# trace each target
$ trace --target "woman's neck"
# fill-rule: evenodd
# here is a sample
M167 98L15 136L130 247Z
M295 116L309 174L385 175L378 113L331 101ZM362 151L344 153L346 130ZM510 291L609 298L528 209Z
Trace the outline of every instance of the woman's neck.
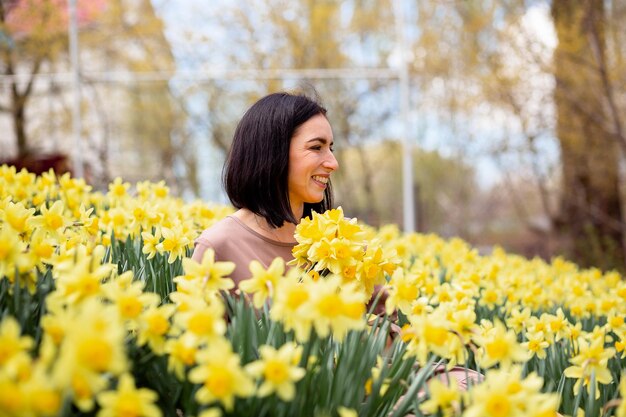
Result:
M299 221L303 216L304 209L304 205L303 203L297 204L293 204L295 203L291 202L291 209L295 219Z
M296 225L286 221L281 227L275 228L270 225L264 218L255 214L247 209L243 208L232 214L258 233L272 240L284 243L291 243L295 242L294 234L295 234Z

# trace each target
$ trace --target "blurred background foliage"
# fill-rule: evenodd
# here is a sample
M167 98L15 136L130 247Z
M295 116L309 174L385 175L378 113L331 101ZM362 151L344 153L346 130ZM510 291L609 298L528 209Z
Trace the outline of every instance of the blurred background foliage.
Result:
M526 255L548 257L563 254L584 265L624 269L624 170L626 95L624 0L423 0L402 2L410 59L410 140L413 145L414 179L419 231L462 237L486 251L495 244ZM317 93L329 111L340 167L334 178L337 201L347 213L375 226L402 222L399 82L390 69L398 69L399 51L391 0L250 0L244 1L78 0L82 91L82 137L87 181L101 189L117 175L130 181L165 179L178 196L226 203L220 184L221 167L238 119L252 102L271 91L303 88ZM18 163L57 153L70 159L75 145L71 136L71 83L67 35L67 2L63 0L0 0L0 160ZM318 70L346 70L333 76Z

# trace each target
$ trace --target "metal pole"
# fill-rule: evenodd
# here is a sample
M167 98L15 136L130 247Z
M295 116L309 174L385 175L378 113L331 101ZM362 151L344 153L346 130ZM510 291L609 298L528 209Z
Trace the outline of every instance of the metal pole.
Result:
M84 172L82 146L81 129L82 131L81 120L81 85L78 38L78 29L76 0L68 0L69 16L69 40L70 54L72 73L73 97L72 116L72 127L74 139L73 162L73 175L78 178L84 178Z
M399 56L400 56L400 63L398 67L399 77L400 102L402 133L403 155L403 218L404 232L409 233L415 231L415 224L416 212L413 187L413 166L411 141L409 139L410 129L409 122L409 70L408 72L409 59L404 18L405 14L402 5L402 0L394 0L394 16Z

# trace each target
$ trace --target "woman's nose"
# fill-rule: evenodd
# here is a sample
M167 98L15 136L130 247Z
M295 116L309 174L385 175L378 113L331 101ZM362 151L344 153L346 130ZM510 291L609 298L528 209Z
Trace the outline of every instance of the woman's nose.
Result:
M339 165L337 160L335 156L332 152L329 152L329 155L325 160L323 165L324 167L333 171L337 169L338 169Z

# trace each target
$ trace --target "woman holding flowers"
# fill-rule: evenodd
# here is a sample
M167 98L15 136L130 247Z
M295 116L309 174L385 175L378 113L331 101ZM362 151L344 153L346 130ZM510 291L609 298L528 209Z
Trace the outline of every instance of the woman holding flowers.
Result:
M231 261L236 265L231 277L236 284L250 277L249 264L253 261L258 261L267 269L277 256L287 261L293 258L292 250L295 245L294 232L299 221L314 211L321 213L332 207L332 197L330 176L339 167L333 152L333 132L326 116L326 109L312 99L303 95L284 93L272 93L253 104L238 124L224 168L224 185L230 201L238 210L202 232L196 243L193 259L200 262L207 249L213 249L216 261Z

